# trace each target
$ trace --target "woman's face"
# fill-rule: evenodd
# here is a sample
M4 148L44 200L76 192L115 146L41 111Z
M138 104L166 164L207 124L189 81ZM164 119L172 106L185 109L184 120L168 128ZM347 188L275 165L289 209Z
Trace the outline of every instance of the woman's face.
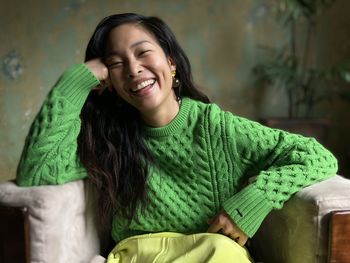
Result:
M148 115L159 111L164 112L170 111L169 107L174 107L176 101L175 94L172 88L172 77L171 72L176 68L171 59L167 57L162 49L152 34L143 27L136 24L125 24L115 28L110 32L107 43L105 61L109 71L111 81L119 96L127 102L139 110L141 114Z

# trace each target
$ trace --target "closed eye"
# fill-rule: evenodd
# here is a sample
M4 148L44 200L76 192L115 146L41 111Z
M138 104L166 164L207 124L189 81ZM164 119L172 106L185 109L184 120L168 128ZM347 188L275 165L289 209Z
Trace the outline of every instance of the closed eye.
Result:
M139 56L142 56L148 53L150 50L143 50L145 51L141 51L139 54Z
M113 68L120 67L124 64L123 63L122 61L118 61L114 62L108 63L108 68Z

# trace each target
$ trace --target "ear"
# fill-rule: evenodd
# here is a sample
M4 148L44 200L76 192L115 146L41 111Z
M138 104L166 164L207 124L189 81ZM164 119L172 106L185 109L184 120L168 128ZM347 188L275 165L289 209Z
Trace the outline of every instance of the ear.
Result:
M168 63L170 67L171 71L176 70L176 64L175 64L173 59L170 57L168 57Z

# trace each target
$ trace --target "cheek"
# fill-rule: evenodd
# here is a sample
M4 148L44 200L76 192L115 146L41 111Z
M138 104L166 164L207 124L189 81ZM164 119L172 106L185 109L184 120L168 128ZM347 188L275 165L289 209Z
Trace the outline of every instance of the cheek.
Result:
M115 72L111 72L108 74L110 74L109 76L112 84L115 89L117 90L121 89L122 85L123 85L123 81L121 75L121 74Z
M154 70L155 69L164 76L168 77L171 76L171 68L166 58L162 56L152 57L152 62L149 64L153 66Z
M162 77L165 83L171 83L172 81L171 70L168 64L163 64L162 67Z

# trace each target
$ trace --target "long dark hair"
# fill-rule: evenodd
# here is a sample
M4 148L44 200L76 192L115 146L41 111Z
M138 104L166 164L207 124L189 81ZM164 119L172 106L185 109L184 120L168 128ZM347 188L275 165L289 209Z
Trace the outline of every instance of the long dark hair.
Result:
M145 208L148 200L147 195L147 177L150 164L154 163L151 153L144 142L143 125L138 112L135 108L123 101L114 90L105 91L99 96L96 91L90 92L81 112L82 127L78 139L78 149L80 159L87 170L89 177L98 190L98 206L102 219L109 221L112 215L117 214L122 216L130 221L135 215L137 207L141 204L141 208ZM96 28L87 46L85 57L85 61L104 57L109 32L114 28L126 23L134 23L140 25L153 34L167 56L171 58L177 67L176 76L182 85L174 91L179 98L185 96L208 103L209 99L194 86L189 60L170 29L162 20L156 17L148 17L131 13L111 15L103 19Z

